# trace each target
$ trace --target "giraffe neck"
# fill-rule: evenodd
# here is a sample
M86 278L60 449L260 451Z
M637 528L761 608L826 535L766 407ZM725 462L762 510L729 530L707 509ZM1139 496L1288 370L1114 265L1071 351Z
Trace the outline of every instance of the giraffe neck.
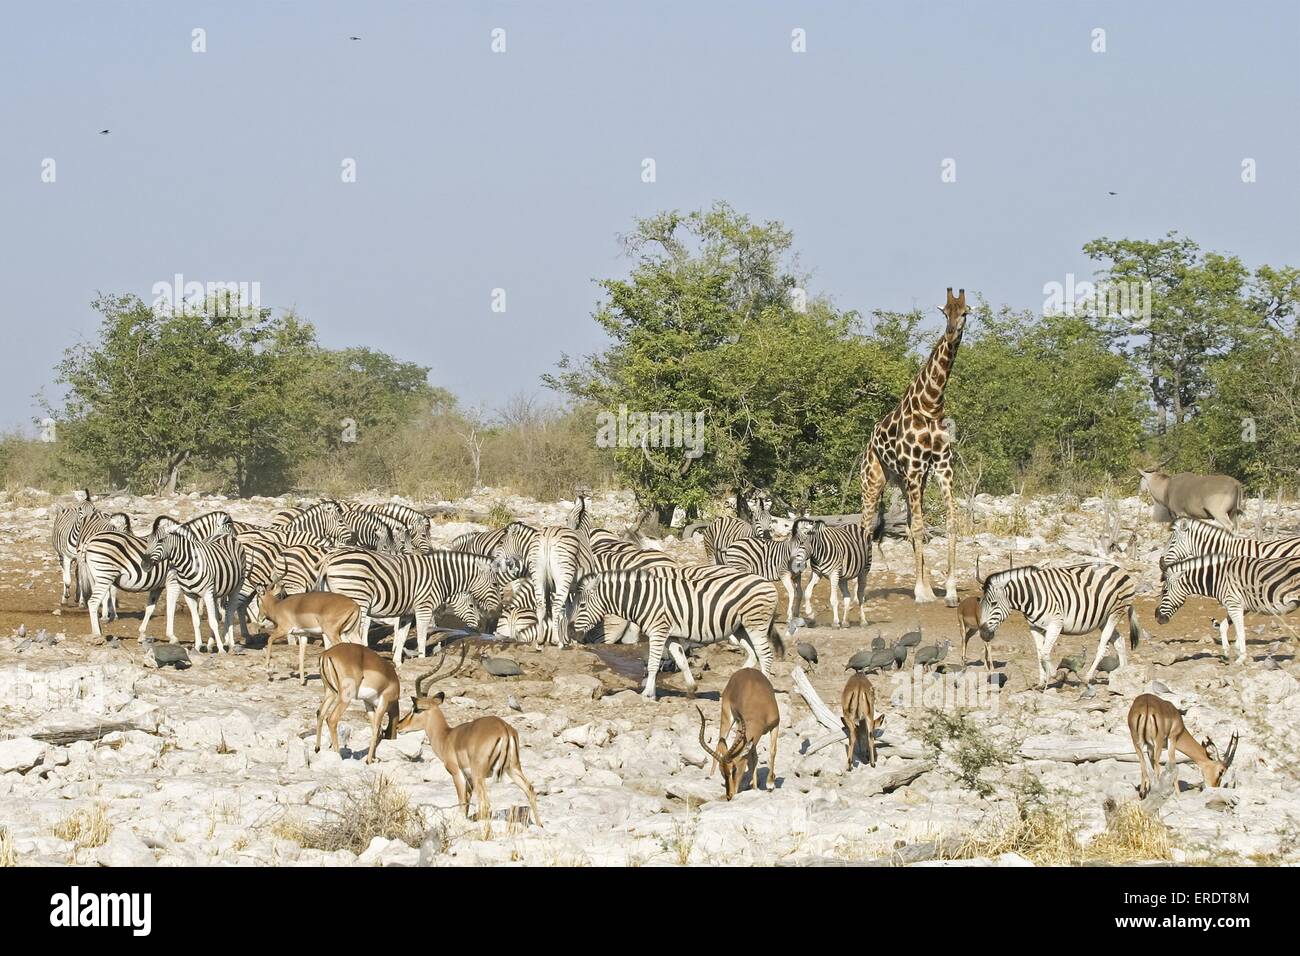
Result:
M943 401L946 384L960 341L960 333L953 335L945 333L935 345L926 361L900 401L899 405L932 418L943 418Z

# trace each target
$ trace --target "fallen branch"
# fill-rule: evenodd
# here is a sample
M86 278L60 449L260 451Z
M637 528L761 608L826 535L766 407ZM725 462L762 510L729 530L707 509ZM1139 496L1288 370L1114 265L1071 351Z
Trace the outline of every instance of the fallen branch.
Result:
M840 719L823 701L812 686L807 676L801 667L795 667L791 674L796 690L804 700L819 723L836 734L836 739L842 739L847 736Z

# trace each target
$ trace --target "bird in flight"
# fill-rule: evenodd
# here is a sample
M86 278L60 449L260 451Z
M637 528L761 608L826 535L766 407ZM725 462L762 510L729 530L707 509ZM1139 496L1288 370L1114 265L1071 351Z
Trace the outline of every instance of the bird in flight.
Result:
M1114 191L1108 191L1108 195L1114 196L1118 193Z
M354 41L358 41L362 38L358 36L349 36L349 40Z
M109 129L104 129L99 131L99 135L107 135L111 132L110 131Z

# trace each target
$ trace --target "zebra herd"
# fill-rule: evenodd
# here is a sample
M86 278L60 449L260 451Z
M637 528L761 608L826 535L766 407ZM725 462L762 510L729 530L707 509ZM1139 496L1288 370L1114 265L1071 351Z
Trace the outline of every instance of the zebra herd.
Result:
M401 665L412 622L417 656L426 656L428 635L439 613L447 611L473 630L493 630L502 618L515 639L562 647L603 627L603 641L648 642L645 696L654 697L656 675L665 653L673 658L693 690L685 642L731 641L766 675L782 643L775 627L777 581L786 589L786 634L813 620L812 593L820 577L829 579L833 625L847 627L852 602L857 601L861 625L875 529L794 516L787 537L772 535L771 500L760 494L747 500L751 523L729 515L685 530L701 532L708 562L686 566L632 536L592 526L589 496L580 493L564 526L534 527L517 520L499 529L462 534L445 549L433 548L429 516L401 504L364 505L331 500L275 513L267 527L237 521L219 510L183 522L159 515L144 538L134 534L127 514L102 512L83 490L72 505L55 509L52 544L63 570L64 601L69 597L73 572L94 633L115 614L118 590L148 593L140 636L165 592L167 640L174 641L176 599L185 598L198 648L204 647L201 617L207 617L207 648L223 653L234 649L234 621L248 639L248 612L273 585L283 595L322 589L348 596L360 607L363 636L374 618L393 627L393 663ZM1087 680L1091 680L1126 620L1129 637L1116 643L1120 668L1143 634L1134 607L1139 584L1132 573L1105 561L1060 567L1020 567L980 577L979 632L986 642L1013 611L1024 615L1034 638L1040 687L1054 674L1053 651L1060 636L1102 632ZM1212 597L1227 611L1219 627L1226 657L1229 623L1236 629L1237 662L1245 660L1244 612L1285 613L1300 605L1300 536L1263 541L1234 534L1205 521L1178 518L1161 559L1162 587L1156 618L1164 625L1191 594Z

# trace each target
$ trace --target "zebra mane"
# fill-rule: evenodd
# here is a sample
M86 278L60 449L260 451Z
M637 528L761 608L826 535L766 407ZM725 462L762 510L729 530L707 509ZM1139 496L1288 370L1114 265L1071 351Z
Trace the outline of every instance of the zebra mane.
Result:
M1024 565L1017 567L990 573L983 582L986 588L990 585L1001 585L1013 580L1021 580L1042 569L1035 565Z
M1162 576L1166 576L1173 572L1180 573L1215 565L1227 560L1231 560L1232 556L1219 553L1197 555L1179 560L1168 565L1164 568Z
M1175 530L1182 529L1188 531L1206 535L1216 539L1231 540L1237 537L1227 530L1212 522L1186 517L1179 517L1175 523Z

